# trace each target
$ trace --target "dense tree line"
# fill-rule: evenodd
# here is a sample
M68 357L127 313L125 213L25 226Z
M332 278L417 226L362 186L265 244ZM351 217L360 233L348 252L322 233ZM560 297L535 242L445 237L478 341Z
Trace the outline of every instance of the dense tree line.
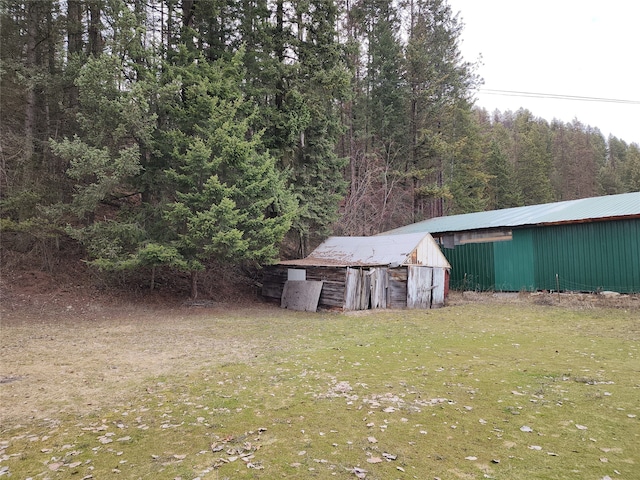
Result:
M283 240L304 256L314 242L328 234L367 235L429 217L640 190L640 148L580 123L546 122L528 111L490 113L473 107L472 93L481 83L473 65L462 58L457 45L463 26L444 0L1 0L0 177L3 248L35 245L50 260L62 237L73 238L83 245L90 263L108 271L149 271L151 286L158 266L191 273L193 295L197 295L198 274L214 262L265 264L277 256Z

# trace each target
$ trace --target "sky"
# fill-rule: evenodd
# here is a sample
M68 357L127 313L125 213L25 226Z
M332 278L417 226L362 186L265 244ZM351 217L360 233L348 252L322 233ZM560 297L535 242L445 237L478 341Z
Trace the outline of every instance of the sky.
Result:
M586 125L599 128L606 138L611 134L628 143L640 143L640 0L448 0L453 12L457 13L464 24L460 46L465 61L480 62L477 72L485 81L476 95L476 105L491 112L496 109L503 111L526 108L535 116L551 121L555 118L567 123L576 119ZM536 94L622 100L628 102L570 100L555 98L538 98L502 92L526 92Z

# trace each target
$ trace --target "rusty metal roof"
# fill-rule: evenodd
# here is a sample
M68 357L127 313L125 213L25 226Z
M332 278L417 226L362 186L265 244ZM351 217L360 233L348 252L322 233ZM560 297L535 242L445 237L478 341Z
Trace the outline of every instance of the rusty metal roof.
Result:
M426 242L433 247L431 255L442 255L441 251L431 236L425 232L387 236L383 235L364 237L330 237L319 246L305 259L285 261L279 263L284 265L307 266L397 266L409 263L411 255L422 242ZM449 266L443 255L444 263Z
M587 222L613 219L640 218L640 192L588 198L552 203L457 215L434 218L395 229L381 234L386 235L404 234L420 232L443 233L498 228Z

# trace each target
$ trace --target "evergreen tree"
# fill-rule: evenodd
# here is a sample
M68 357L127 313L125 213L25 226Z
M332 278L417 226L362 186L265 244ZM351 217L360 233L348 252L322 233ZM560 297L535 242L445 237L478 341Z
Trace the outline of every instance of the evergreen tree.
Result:
M112 53L127 45L120 55L91 56L81 70L77 81L80 134L71 139L51 142L54 152L69 163L68 175L77 182L72 203L49 212L69 212L79 219L67 228L68 233L85 244L93 265L104 270L126 270L149 268L153 277L156 267L163 266L192 272L191 296L197 296L197 274L213 261L241 263L247 261L266 263L276 257L278 244L289 229L297 211L294 199L255 127L255 107L241 92L243 73L241 53L228 60L222 59L211 62L198 52L177 46L170 63L165 62L161 77L138 67L158 64L150 51L142 51L134 20L136 12L125 8L118 17L118 32L106 45Z
M640 147L636 142L629 145L626 156L626 160L624 170L624 177L625 181L624 184L627 192L636 192L640 191Z
M551 127L553 138L553 152L554 168L552 178L556 199L565 200L589 197L597 194L597 173L603 160L599 155L595 138L599 133L592 131L576 119L570 124L565 125L560 122L554 122Z
M511 140L508 132L502 123L497 122L493 125L488 133L488 148L485 154L485 170L489 176L487 188L487 209L490 210L522 206L522 201L521 196L515 179L513 166L509 160L508 151L509 153Z
M406 50L407 64L407 81L411 90L409 111L411 139L411 148L409 154L409 172L413 180L414 199L412 209L416 220L444 214L444 200L451 197L445 177L445 155L455 150L454 142L458 134L454 118L458 111L471 109L466 102L469 91L479 81L473 73L473 66L462 59L457 45L463 27L445 0L408 0L410 21L409 36Z
M71 138L50 141L51 150L68 165L67 175L75 184L72 199L45 210L49 216L67 224L66 232L84 244L94 265L107 270L120 270L134 268L137 264L131 255L147 237L147 232L137 217L136 207L140 198L140 176L143 166L142 152L152 150L152 136L156 126L156 116L149 101L150 83L132 80L129 75L134 65L130 57L125 54L90 56L80 69L75 83L78 88L77 123L79 131ZM135 28L128 9L121 5L122 9L113 17L121 19L113 24L118 34L108 40L107 47L114 52L128 42L127 26Z
M300 202L300 212L294 223L294 230L300 241L300 255L305 256L309 251L309 240L318 241L330 233L330 227L337 218L338 206L346 191L344 175L347 160L337 156L336 145L343 130L339 108L340 102L346 97L349 87L349 77L342 58L342 48L338 43L336 30L337 10L334 0L316 0L312 2L303 1L294 2L297 34L293 49L298 61L290 83L292 90L299 93L299 98L286 107L300 119L303 114L309 119L304 122L291 158L292 184Z
M464 105L452 114L455 125L450 127L452 134L452 141L448 142L450 150L443 155L445 176L451 193L451 200L446 210L446 214L456 214L482 211L486 209L488 202L487 191L490 179L490 175L486 173L483 160L482 141L479 124L468 106Z
M524 205L547 203L554 200L550 177L552 169L551 134L549 126L545 121L535 118L531 112L521 109L516 114L514 129L515 139L515 173L518 184L523 196Z
M345 19L349 67L352 73L352 96L345 105L344 116L348 129L341 143L341 148L349 157L349 193L343 207L339 228L344 233L363 235L374 233L411 220L403 204L405 195L401 186L404 176L407 147L407 120L405 108L407 93L404 71L403 45L399 33L402 29L401 18L397 3L383 0L363 0L349 5Z
M208 262L239 263L249 261L267 264L277 255L277 246L289 229L297 212L294 197L286 185L285 178L277 171L275 159L264 148L260 133L253 131L255 109L244 97L240 89L242 78L241 55L237 55L231 63L221 60L210 62L203 58L177 66L168 67L168 75L180 79L181 93L169 107L170 126L165 132L161 150L171 156L170 168L166 170L168 195L172 197L165 207L163 218L169 231L165 238L155 243L166 248L172 254L176 252L179 263L191 272L191 297L197 297L197 272L205 269Z

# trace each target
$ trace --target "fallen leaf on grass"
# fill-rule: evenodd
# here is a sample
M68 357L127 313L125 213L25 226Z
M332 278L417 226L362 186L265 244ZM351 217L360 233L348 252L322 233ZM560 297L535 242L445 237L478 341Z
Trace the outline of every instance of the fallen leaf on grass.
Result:
M350 471L355 474L357 478L364 479L366 478L367 471L363 469L358 467L355 467Z

